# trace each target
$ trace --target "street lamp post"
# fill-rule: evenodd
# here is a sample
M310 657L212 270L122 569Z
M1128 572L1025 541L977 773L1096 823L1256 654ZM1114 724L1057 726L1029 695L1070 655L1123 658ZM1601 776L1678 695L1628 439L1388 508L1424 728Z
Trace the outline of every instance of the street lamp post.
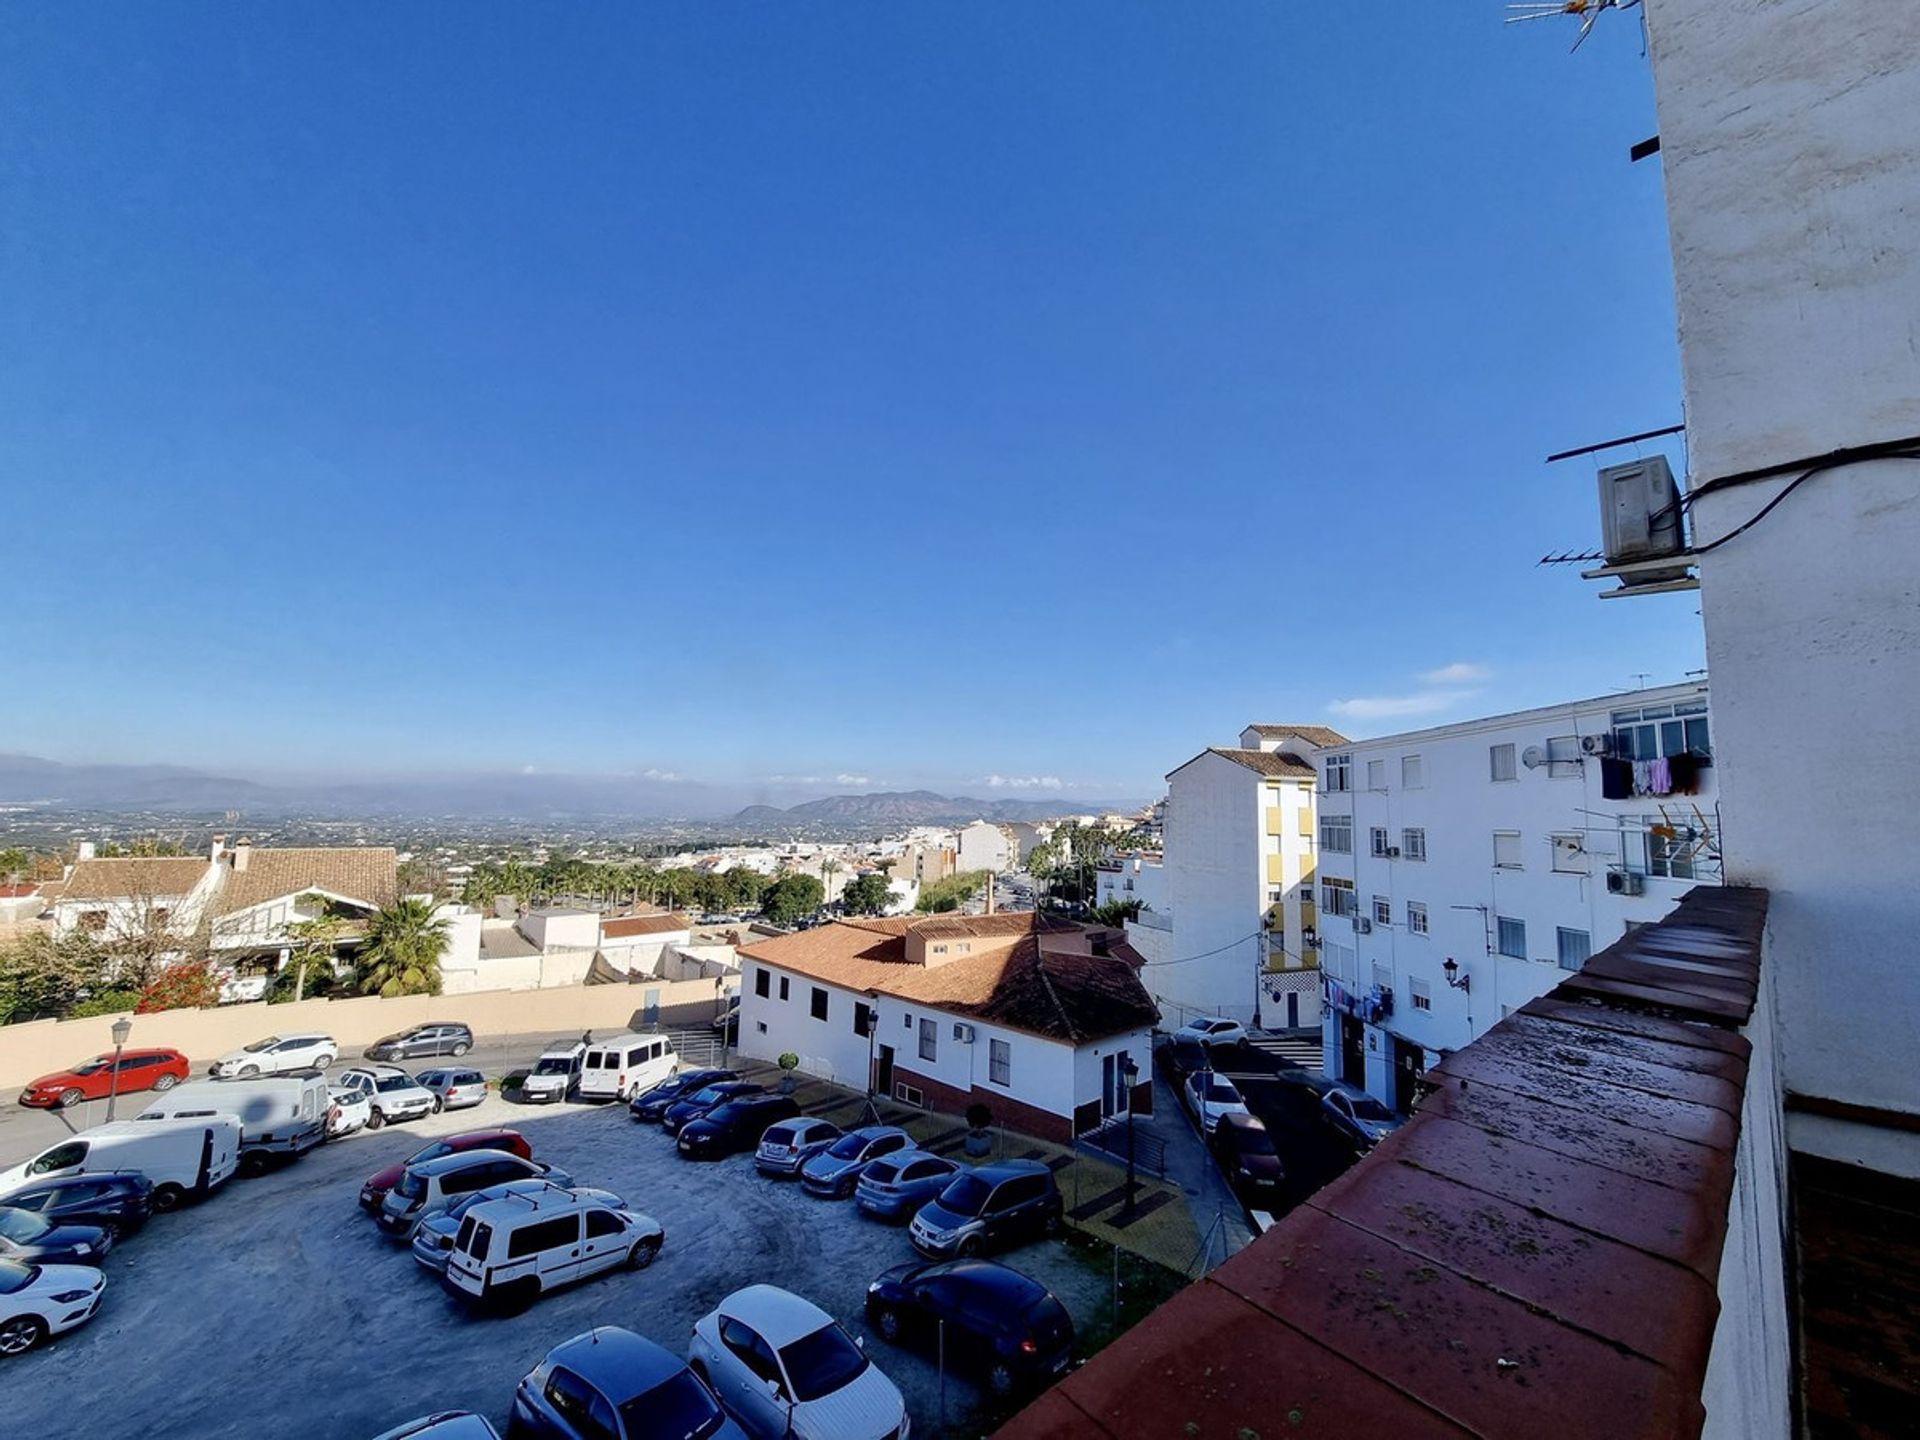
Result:
M1124 1052L1121 1067L1123 1083L1126 1087L1128 1148L1127 1152L1126 1193L1124 1213L1130 1216L1135 1212L1137 1187L1136 1180L1136 1146L1132 1095L1138 1072L1138 1067L1130 1052Z
M126 1042L130 1036L132 1027L130 1020L123 1016L110 1027L115 1046L113 1071L110 1078L109 1107L105 1118L109 1123L115 1119L121 1056Z

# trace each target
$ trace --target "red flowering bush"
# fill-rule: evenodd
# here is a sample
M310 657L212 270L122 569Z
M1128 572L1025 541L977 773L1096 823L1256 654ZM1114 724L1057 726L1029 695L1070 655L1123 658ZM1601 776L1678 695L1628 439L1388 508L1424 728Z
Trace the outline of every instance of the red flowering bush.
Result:
M211 1008L219 1003L219 986L206 961L188 961L169 966L143 991L135 1008L135 1014L145 1014L179 1008Z

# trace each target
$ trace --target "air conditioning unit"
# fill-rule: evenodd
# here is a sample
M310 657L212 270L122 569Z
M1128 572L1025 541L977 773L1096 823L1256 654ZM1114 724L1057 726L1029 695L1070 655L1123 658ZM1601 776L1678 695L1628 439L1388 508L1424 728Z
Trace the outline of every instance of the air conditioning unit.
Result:
M1598 478L1603 548L1607 562L1612 565L1658 559L1679 553L1683 548L1680 497L1674 476L1664 456L1655 456L1598 470Z
M1401 849L1397 846L1387 846L1384 852L1386 858L1393 859L1398 859L1401 855Z
M1370 918L1363 916L1357 916L1354 920L1355 929L1357 934L1370 934L1374 925Z
M973 1043L975 1039L975 1030L972 1024L961 1022L955 1022L952 1028L952 1038L957 1042L967 1044Z
M1644 893L1645 877L1638 873L1615 869L1607 873L1607 888L1609 893L1630 896L1638 896Z
M1584 755L1602 757L1612 755L1613 743L1611 734L1600 733L1580 737L1580 748Z

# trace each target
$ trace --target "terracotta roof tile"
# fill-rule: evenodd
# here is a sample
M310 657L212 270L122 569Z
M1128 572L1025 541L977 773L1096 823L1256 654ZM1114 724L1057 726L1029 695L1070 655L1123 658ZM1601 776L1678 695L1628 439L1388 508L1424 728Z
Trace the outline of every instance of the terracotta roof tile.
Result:
M691 920L685 915L674 911L655 915L634 916L606 919L601 922L602 938L617 938L683 932L691 929Z
M206 874L212 862L204 857L129 857L86 859L76 863L61 898L68 900L108 900L129 897L180 897L189 894Z
M1318 771L1312 763L1295 756L1279 752L1222 747L1210 747L1209 753L1215 754L1267 777L1290 776L1300 778L1315 778Z
M394 902L398 894L396 851L389 847L260 848L250 850L245 870L231 869L224 875L214 914L223 916L273 900L316 890L378 908Z
M1246 727L1267 738L1280 738L1297 737L1316 747L1340 746L1351 743L1348 738L1339 732L1328 727L1314 725L1266 724L1256 724Z

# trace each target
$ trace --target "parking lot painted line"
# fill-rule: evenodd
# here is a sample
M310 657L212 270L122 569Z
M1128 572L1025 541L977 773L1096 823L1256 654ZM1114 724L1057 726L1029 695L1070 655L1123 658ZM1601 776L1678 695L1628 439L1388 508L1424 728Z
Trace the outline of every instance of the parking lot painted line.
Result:
M1123 1200L1122 1211L1102 1222L1113 1229L1123 1230L1172 1201L1172 1195L1163 1189L1137 1199L1133 1214L1126 1214Z

